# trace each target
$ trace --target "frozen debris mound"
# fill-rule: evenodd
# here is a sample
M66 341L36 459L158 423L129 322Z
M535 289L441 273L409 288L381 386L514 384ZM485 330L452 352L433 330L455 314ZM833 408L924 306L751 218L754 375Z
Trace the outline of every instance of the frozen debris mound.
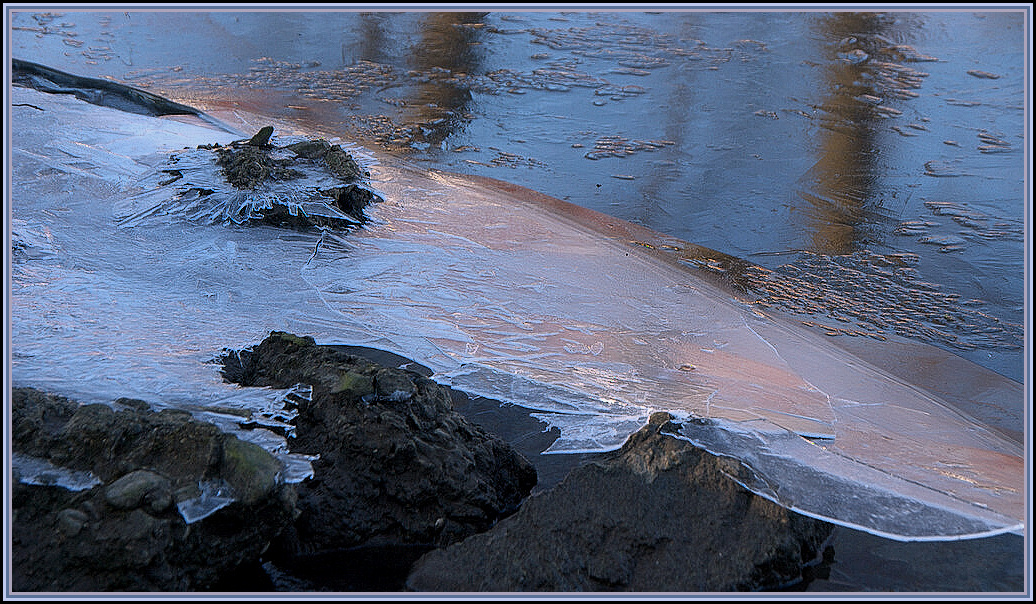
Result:
M363 224L367 219L364 210L370 203L382 201L381 197L360 183L370 176L342 146L325 140L293 137L282 145L273 144L274 127L266 126L249 139L235 141L225 145L215 143L173 152L142 181L143 191L129 199L129 211L122 212L119 221L120 226L135 226L151 216L181 216L193 222L208 224L234 224L255 223L302 230L314 228L344 229Z

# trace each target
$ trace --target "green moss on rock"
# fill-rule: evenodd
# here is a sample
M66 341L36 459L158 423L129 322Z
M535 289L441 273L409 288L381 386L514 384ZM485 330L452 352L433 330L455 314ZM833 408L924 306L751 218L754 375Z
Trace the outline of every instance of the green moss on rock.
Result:
M173 503L172 485L169 479L159 474L146 470L138 470L129 473L108 485L105 489L104 495L107 503L116 509L127 510L143 507L147 511L153 513L160 513L168 509Z
M350 371L348 371L340 374L338 385L330 390L332 394L344 394L350 397L360 398L374 392L374 382L373 377Z
M272 331L269 337L277 340L281 340L288 343L304 347L311 346L315 346L315 340L310 336L299 336L287 332L277 331Z
M279 462L269 453L258 445L229 436L224 441L220 472L223 479L230 485L241 502L246 505L253 505L275 488L281 467Z

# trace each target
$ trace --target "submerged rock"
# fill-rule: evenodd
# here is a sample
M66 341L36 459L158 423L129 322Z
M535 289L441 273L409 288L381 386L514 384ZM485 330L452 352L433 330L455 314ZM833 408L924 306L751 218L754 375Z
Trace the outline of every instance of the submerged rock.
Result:
M537 482L534 467L513 449L454 411L448 389L413 371L385 367L311 340L275 331L252 349L225 352L222 358L224 379L246 386L289 387L299 382L312 385L312 400L299 403L294 439L288 439L291 451L320 457L313 463L314 477L297 484L299 514L291 539L281 542L281 550L270 555L284 569L303 577L333 560L336 568L359 565L369 575L395 574L401 584L412 561L427 550L452 543L487 529L514 510ZM333 586L339 589L360 589L370 585L356 575Z
M416 564L405 585L411 591L629 591L648 592L740 591L778 588L799 580L803 567L815 559L833 526L789 511L740 487L726 475L737 473L736 462L715 456L665 434L678 431L667 413L655 413L647 427L630 437L621 449L603 459L575 468L556 488L530 497L516 514L504 520L485 533L424 555Z
M12 428L16 478L12 487L12 585L15 591L188 591L215 589L225 577L244 567L258 564L261 553L289 526L295 514L293 490L279 479L280 463L266 451L177 410L151 411L142 400L119 399L117 409L101 404L80 405L70 400L25 387L12 391ZM41 481L24 474L42 467L53 473L88 473L97 480L79 483L79 487L60 486L61 480ZM219 502L204 496L216 486L225 495ZM189 508L201 511L187 516L181 510ZM35 464L19 464L21 459L39 461Z

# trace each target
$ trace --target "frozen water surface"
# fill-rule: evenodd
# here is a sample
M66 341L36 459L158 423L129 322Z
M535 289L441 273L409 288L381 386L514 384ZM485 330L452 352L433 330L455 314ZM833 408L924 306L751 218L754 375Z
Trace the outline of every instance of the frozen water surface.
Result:
M200 494L196 497L178 502L177 509L187 524L199 521L211 515L217 511L231 504L234 500L231 487L223 482L211 481L205 481L198 484Z
M67 468L55 466L46 460L23 454L15 453L11 459L12 468L22 482L28 484L51 486L57 486L74 491L87 490L102 483L92 472L72 470Z
M154 191L153 175L175 150L244 137L173 119L133 115L16 87L13 92L12 219L18 230L11 281L12 382L46 388L88 402L129 396L231 418L226 409L245 409L277 427L276 401L307 394L304 385L288 392L236 388L222 383L212 359L223 349L251 345L275 329L313 336L320 342L369 345L404 354L432 368L439 381L528 408L563 434L550 452L600 451L617 447L655 411L668 410L684 421L683 437L744 464L735 479L757 493L804 513L901 540L954 539L1022 530L1025 514L1025 468L1020 444L957 410L929 389L855 356L783 313L753 305L688 254L692 246L635 225L490 179L384 164L371 166L372 184L386 200L367 209L372 222L352 231L295 231L227 222L211 224L134 206ZM967 363L955 379L988 384L982 396L1021 401L1021 385ZM266 429L242 432L283 455L283 439ZM278 136L303 134L279 124Z

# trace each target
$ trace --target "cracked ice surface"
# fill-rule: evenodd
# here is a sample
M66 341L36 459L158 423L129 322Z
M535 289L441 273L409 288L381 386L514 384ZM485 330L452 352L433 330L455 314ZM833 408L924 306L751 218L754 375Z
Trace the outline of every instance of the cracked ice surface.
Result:
M276 329L312 336L321 342L369 345L405 355L432 368L440 382L527 408L563 434L548 452L600 451L617 447L655 411L669 411L685 422L682 436L708 450L740 460L744 471L733 478L748 488L800 512L898 539L950 539L1021 530L1025 509L1025 473L1021 447L951 408L936 396L889 375L786 319L752 309L716 283L658 251L629 241L644 233L637 227L520 189L470 177L385 165L372 168L372 181L386 201L369 209L371 223L346 235L192 223L161 213L117 227L119 201L136 194L163 151L241 137L180 123L125 114L16 89L44 112L15 106L15 137L13 207L23 253L12 274L13 380L88 399L133 396L172 405L227 406L227 400L255 395L220 383L215 366L204 364L222 349L248 346ZM999 387L1023 396L1014 382ZM269 396L248 406L268 408ZM90 127L68 129L69 118Z

